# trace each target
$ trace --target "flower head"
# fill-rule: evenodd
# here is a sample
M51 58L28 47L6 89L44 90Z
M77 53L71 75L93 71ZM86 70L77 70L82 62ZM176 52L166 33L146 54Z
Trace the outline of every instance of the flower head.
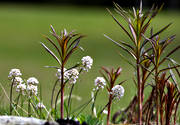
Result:
M28 91L30 95L37 95L38 90L36 85L29 84L28 86L27 84L27 91Z
M10 78L11 79L22 75L19 69L11 69L11 71L9 73L8 78Z
M74 84L75 84L78 78L79 73L77 69L73 68L75 69L72 69L67 71L69 76L69 83Z
M120 99L123 95L124 97L124 91L125 91L123 87L120 85L115 85L112 89L110 93L111 94L115 97L114 98Z
M35 85L39 84L39 82L35 77L31 77L27 80L27 84L30 85Z
M13 82L13 80L12 79L13 83L13 87L17 86L18 85L23 83L23 81L21 77L15 77Z
M36 106L37 109L44 109L45 107L43 103L39 102Z
M102 77L97 77L94 81L94 83L96 87L97 90L101 88L103 89L106 84L106 82L104 78Z
M64 68L64 82L69 79L69 73L68 73L66 68ZM58 69L56 75L58 78L59 79L63 78L62 77L61 74L62 76L61 71L61 69Z
M22 92L23 96L24 94L25 89L26 91L26 84L21 84L17 85L16 91L18 92Z
M89 56L86 56L81 59L83 67L82 69L86 71L89 71L87 70L91 69L93 63L93 59Z

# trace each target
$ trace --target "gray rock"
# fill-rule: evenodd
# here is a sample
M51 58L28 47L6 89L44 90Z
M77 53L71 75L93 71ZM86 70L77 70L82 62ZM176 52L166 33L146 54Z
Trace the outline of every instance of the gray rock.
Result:
M43 120L31 117L25 117L11 116L0 116L0 125L43 125L48 121L44 120ZM58 123L54 121L49 121L49 125L58 125Z

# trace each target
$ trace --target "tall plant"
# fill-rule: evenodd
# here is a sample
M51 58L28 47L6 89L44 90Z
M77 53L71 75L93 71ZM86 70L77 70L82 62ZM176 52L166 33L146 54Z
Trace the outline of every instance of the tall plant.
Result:
M62 31L60 36L57 34L52 26L51 27L52 33L51 31L52 36L54 36L57 42L56 44L53 40L46 36L45 37L53 46L58 54L58 56L55 55L45 44L41 43L41 44L54 59L58 62L58 66L53 68L59 69L58 70L57 74L58 79L54 85L52 92L51 109L52 107L54 93L57 83L61 82L60 83L60 89L56 97L55 112L56 110L56 106L59 94L60 94L60 98L61 102L60 107L60 116L62 120L64 117L64 96L65 86L66 86L68 82L72 85L68 101L68 106L67 117L69 117L70 100L73 89L79 75L83 70L87 71L91 68L93 61L91 57L87 56L82 58L82 63L78 63L71 67L67 69L65 67L68 61L68 60L72 55L78 48L82 48L79 45L81 38L85 37L84 36L73 32L73 31L69 33L65 30ZM80 67L78 72L77 66L78 67Z
M136 80L134 81L137 86L137 96L135 96L129 108L130 110L132 105L135 113L136 112L136 108L135 108L134 104L138 103L138 121L140 125L142 125L143 119L143 113L144 107L143 109L144 93L145 85L147 85L147 79L152 76L154 76L155 82L155 97L153 96L154 94L152 93L149 99L155 98L156 96L156 103L155 101L156 109L156 122L158 125L159 121L159 82L158 84L159 75L164 71L179 67L179 65L162 69L160 69L160 65L162 65L168 58L171 55L175 52L180 48L180 46L178 46L163 58L162 54L165 50L165 49L174 39L174 35L169 37L164 40L160 40L159 35L160 34L168 28L171 24L171 23L167 25L155 33L153 33L153 29L149 28L152 20L158 13L162 8L162 5L160 8L153 6L150 10L145 13L142 12L142 0L140 3L140 8L136 10L137 9L133 8L133 11L127 12L117 4L115 3L114 2L115 10L123 19L126 23L126 27L122 25L122 23L113 15L109 9L107 10L115 21L125 33L128 37L131 42L126 42L119 40L118 42L110 38L109 36L105 35L105 36L122 49L130 55L135 61L133 62L127 59L121 55L126 61L134 67L136 76ZM150 31L150 37L146 37L147 31ZM147 44L150 43L150 46Z

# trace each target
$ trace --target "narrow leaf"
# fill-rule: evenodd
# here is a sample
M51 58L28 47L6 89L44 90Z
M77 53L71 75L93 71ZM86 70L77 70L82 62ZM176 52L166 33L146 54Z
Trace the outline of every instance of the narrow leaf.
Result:
M61 62L60 61L52 51L41 42L40 41L41 44L49 54L51 54L54 59L61 65Z
M124 50L128 53L135 59L136 59L136 56L126 48L118 43L118 42L115 41L106 35L104 33L104 36L110 40L115 44Z

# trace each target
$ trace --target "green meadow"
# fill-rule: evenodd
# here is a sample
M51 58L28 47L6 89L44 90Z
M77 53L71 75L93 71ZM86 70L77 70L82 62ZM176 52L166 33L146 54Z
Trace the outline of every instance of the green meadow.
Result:
M113 112L117 109L123 108L128 105L129 102L135 93L136 89L132 80L134 76L133 68L124 61L118 53L124 54L128 59L127 53L124 53L121 49L117 47L109 40L102 35L105 34L109 36L116 41L121 40L128 42L130 41L120 28L113 20L105 7L101 7L65 6L29 5L15 5L1 4L0 7L0 82L8 92L10 88L10 82L7 77L11 68L19 68L23 74L23 78L26 79L33 76L39 80L42 91L43 102L48 106L50 105L51 91L56 78L56 70L43 67L46 66L57 66L56 62L44 49L39 43L42 42L51 48L50 44L42 36L45 35L50 36L50 24L54 27L58 33L65 28L69 31L73 30L87 36L82 39L80 44L84 49L84 51L78 50L73 56L67 66L68 67L81 60L82 57L88 55L92 57L94 61L92 69L87 73L81 74L74 91L73 94L81 97L82 101L73 100L74 106L76 106L85 102L91 98L91 92L94 86L94 79L98 76L100 76L99 70L101 69L101 66L112 67L122 67L122 72L120 81L127 80L123 85L125 89L125 96L118 102L114 103ZM153 21L152 24L155 32L159 29L171 22L173 23L168 30L161 35L162 40L166 36L177 34L176 38L170 49L180 43L180 13L177 11L170 11L166 10L161 12ZM97 106L103 106L107 103L108 95L104 90L97 98ZM0 107L6 107L9 103L2 89L0 87L0 100ZM171 57L180 63L180 51L177 51L175 55ZM115 14L121 23L122 18L116 14ZM112 8L110 9L114 12Z

